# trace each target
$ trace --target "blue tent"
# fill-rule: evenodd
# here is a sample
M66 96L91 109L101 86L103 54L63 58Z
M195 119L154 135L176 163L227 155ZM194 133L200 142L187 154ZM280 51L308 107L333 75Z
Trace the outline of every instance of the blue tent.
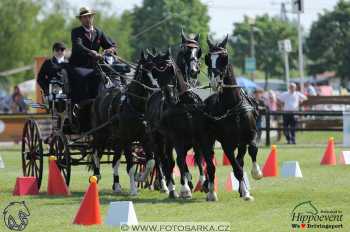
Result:
M237 76L236 80L239 86L244 88L247 89L253 90L258 89L260 89L260 87L254 82L242 76L238 77Z

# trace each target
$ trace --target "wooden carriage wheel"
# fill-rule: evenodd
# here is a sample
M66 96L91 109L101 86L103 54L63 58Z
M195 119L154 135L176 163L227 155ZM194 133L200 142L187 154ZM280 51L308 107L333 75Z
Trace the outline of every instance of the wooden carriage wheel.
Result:
M24 176L36 176L38 184L38 189L40 189L41 184L42 180L43 170L43 149L42 140L39 129L38 124L34 120L30 119L31 120L27 120L24 126L22 136L22 146L21 150L22 156L22 168Z
M50 155L54 155L57 159L56 161L59 168L64 178L67 185L68 187L70 183L71 171L71 159L68 147L68 145L66 137L62 134L58 134L53 137L51 142L50 145Z

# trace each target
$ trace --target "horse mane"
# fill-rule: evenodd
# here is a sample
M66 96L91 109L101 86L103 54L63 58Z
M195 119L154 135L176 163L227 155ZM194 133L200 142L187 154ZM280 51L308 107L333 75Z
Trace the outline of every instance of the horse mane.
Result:
M229 78L227 79L233 82L230 84L237 84L236 78L234 73L234 69L232 64L228 64L226 68L224 78Z

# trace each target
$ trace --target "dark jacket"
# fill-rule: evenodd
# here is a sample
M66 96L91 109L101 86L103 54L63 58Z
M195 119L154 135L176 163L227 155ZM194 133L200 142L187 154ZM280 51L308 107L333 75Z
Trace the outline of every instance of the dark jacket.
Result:
M49 85L50 81L53 77L57 75L57 73L68 63L58 63L56 57L52 57L51 59L47 59L43 64L38 74L38 76L37 81L39 85L44 92L45 95L47 95L49 90Z
M79 26L81 27L74 28L71 33L72 47L72 53L70 59L70 64L74 66L85 67L92 67L94 63L93 57L90 54L91 50L99 51L101 47L104 49L108 49L112 47L116 47L116 43L106 36L102 31L97 28L94 28L94 32L90 41L89 33L85 30L83 26Z

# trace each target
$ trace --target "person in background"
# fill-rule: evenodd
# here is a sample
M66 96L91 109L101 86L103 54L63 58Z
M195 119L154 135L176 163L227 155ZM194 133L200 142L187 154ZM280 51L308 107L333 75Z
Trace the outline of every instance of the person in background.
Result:
M256 118L257 136L257 143L260 143L262 132L261 130L262 126L262 117L266 110L266 108L267 108L263 99L263 93L264 93L262 89L256 89L254 92L254 96L257 103L258 115L257 120Z
M24 97L21 92L18 86L15 86L14 89L14 91L11 97L12 102L11 107L12 113L26 113L27 111L27 106L24 100Z
M305 95L308 96L316 96L318 95L316 90L314 86L311 84L313 83L307 82L305 84Z
M283 93L278 96L278 100L283 104L283 111L298 111L301 103L306 100L307 100L307 97L303 94L297 91L296 90L296 84L292 82L289 86L289 90ZM283 115L283 123L284 133L288 144L296 144L295 130L296 128L297 123L297 119L295 115L291 114L287 114Z
M49 94L49 84L51 79L60 71L63 66L63 65L67 63L67 60L65 60L65 53L66 47L64 43L60 42L56 42L55 44L54 42L52 49L53 53L53 57L49 59L45 60L38 74L37 82L43 91L45 96Z

